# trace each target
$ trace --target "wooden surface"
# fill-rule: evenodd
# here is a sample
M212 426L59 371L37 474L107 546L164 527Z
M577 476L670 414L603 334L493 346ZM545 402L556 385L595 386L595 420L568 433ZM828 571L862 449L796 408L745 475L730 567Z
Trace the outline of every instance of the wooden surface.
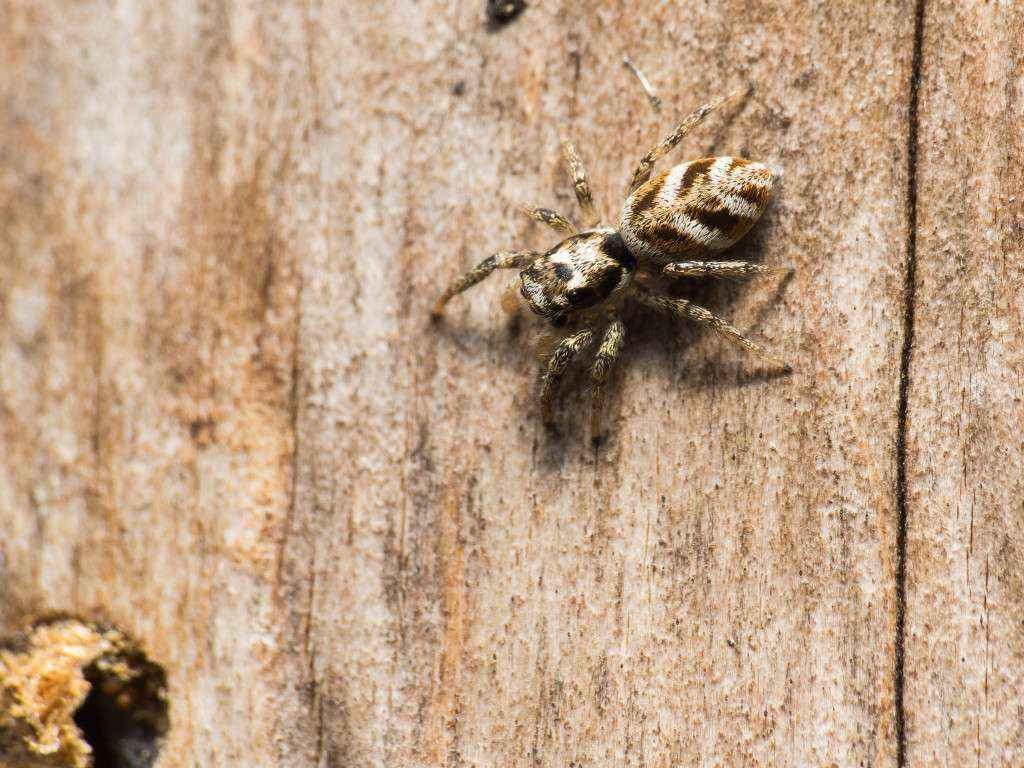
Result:
M678 2L635 12L632 4L536 2L503 30L487 31L482 2L310 3L0 4L0 625L12 632L28 617L56 609L110 622L132 635L168 673L171 729L158 766L709 765L1015 765L1024 761L1024 646L1021 254L1024 247L1021 11L1007 3L812 3ZM792 281L704 288L704 300L795 365L793 376L775 379L716 339L636 311L606 417L612 436L597 452L585 442L585 393L565 393L558 437L539 426L527 319L515 326L498 308L504 277L457 298L441 327L426 321L432 299L454 273L498 248L551 244L551 235L515 212L521 202L575 211L557 148L563 135L579 142L605 220L612 221L633 164L685 110L752 79L759 87L747 104L708 120L668 161L739 152L769 164L780 176L774 205L734 254L797 268ZM658 119L620 61L626 53L647 73L666 103Z
M997 14L985 5L939 2L926 8L918 173L919 212L915 338L909 393L906 690L908 755L916 765L1019 765L1024 763L1024 436L1024 322L1024 134L1024 6L1008 3Z

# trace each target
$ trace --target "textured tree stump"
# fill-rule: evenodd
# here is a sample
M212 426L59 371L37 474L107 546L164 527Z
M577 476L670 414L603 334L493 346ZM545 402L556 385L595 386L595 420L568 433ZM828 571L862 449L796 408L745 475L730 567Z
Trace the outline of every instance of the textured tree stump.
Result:
M54 610L119 628L166 673L170 725L157 766L836 766L1017 765L1024 763L1024 402L1021 283L1024 276L1024 6L948 0L882 3L573 3L537 0L501 27L479 2L62 3L43 0L0 5L0 625L9 635ZM758 88L747 102L710 117L662 165L711 154L747 154L779 172L774 204L732 255L797 268L791 281L699 287L703 300L793 364L792 376L774 377L712 336L638 312L627 317L627 347L611 384L605 445L586 442L586 395L568 387L559 401L560 434L544 431L534 401L530 322L498 311L504 277L453 300L443 324L427 321L435 295L456 272L499 248L548 246L553 236L515 211L522 202L573 211L558 140L572 136L587 162L604 221L613 221L634 163L686 111L751 80ZM657 116L621 60L627 54L653 81L665 105Z

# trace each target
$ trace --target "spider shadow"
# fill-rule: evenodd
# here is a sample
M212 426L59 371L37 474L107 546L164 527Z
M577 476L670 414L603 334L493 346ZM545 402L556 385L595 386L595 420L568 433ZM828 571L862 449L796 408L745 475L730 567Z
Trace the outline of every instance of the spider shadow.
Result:
M479 356L489 350L498 352L501 364L514 365L518 355L517 351L525 335L526 324L521 312L511 315L501 310L497 310L492 313L492 319L498 322L482 322L466 314L457 319L454 312L435 318L429 318L426 327L426 331L437 335L453 346L460 354L470 356Z
M622 364L671 371L670 387L693 390L714 387L750 387L790 375L769 365L718 336L712 329L697 323L672 319L634 302L629 305L623 317L633 341L623 350ZM683 280L664 286L666 295L691 301L735 324L743 334L762 344L770 351L775 351L777 342L760 331L773 314L777 314L783 297L794 276L790 271L780 278L762 277L740 280L711 279L707 278ZM749 237L749 240L734 247L721 256L722 260L738 260L761 263L762 237ZM739 297L754 294L750 299L754 313L740 325L736 322L734 309Z

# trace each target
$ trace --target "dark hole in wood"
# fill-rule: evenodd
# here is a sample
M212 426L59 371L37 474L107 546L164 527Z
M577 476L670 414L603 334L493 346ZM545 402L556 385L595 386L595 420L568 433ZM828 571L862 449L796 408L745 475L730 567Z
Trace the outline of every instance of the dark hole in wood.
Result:
M92 687L84 702L74 715L74 721L93 750L93 768L150 768L157 758L168 721L167 705L162 695L165 685L165 675L159 667L139 657L128 662L140 673L130 681L125 681L93 664L83 672Z
M525 8L526 4L525 0L488 0L486 10L488 22L488 28L492 31L496 31L516 18Z

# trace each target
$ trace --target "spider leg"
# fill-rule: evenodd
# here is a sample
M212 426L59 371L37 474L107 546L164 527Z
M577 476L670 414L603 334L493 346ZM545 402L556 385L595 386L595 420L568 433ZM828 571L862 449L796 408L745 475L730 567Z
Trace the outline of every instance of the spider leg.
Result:
M793 369L785 362L769 353L760 346L743 335L739 330L722 318L702 307L684 299L675 299L638 288L635 295L640 302L657 311L679 318L689 319L708 327L733 344L753 354L768 363L781 369L787 373Z
M584 223L587 228L597 226L599 218L595 210L589 181L585 169L574 144L568 140L564 140L561 145L568 170L573 182L575 193L583 214Z
M547 426L553 424L552 404L555 388L569 364L576 356L592 343L594 334L592 330L585 328L564 338L555 346L547 360L545 367L541 374L539 392L543 421Z
M651 83L644 74L628 57L623 57L623 64L628 68L638 81L646 94L649 102L655 112L660 112L661 106L661 99L657 96Z
M445 306L450 299L480 282L488 276L496 269L507 269L524 267L539 256L538 252L527 250L521 251L503 251L488 257L453 281L438 299L431 312L433 318L438 318L443 314Z
M683 119L670 134L644 156L638 163L627 191L627 196L649 179L655 162L671 150L698 124L710 113L732 99L750 93L751 87L736 90L725 96L700 106L692 113Z
M618 317L613 317L606 329L601 343L595 357L591 371L592 391L590 436L593 443L601 438L601 418L603 411L605 390L604 385L610 370L617 358L623 346L625 335L625 326Z
M684 261L667 264L661 271L664 276L670 278L687 277L740 278L754 276L780 274L791 272L792 267L773 267L742 261Z
M550 209L544 208L524 207L519 209L528 216L549 226L557 231L570 235L576 232L575 228L568 219L559 213Z

